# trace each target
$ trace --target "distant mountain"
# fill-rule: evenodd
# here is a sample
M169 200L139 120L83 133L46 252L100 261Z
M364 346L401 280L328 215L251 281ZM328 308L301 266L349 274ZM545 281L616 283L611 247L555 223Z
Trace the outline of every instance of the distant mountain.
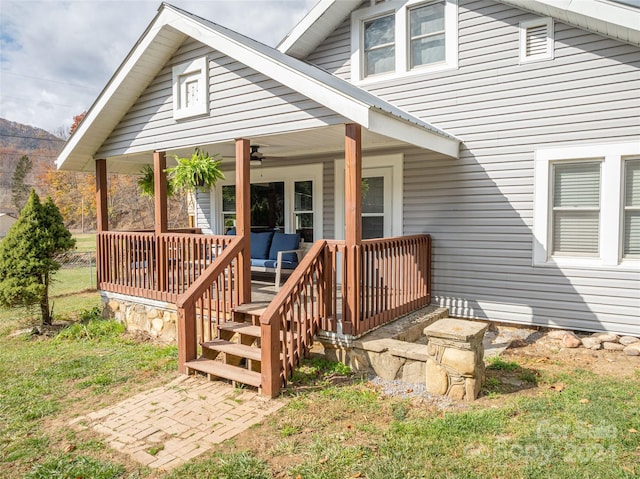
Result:
M0 118L0 147L10 147L27 152L39 149L60 149L64 140L42 129L26 125Z
M64 145L64 140L42 129L10 121L0 118L0 213L18 213L11 200L11 185L16 166L21 156L26 155L32 160L33 169L26 179L26 183L33 186L39 192L37 176L45 166L52 164Z

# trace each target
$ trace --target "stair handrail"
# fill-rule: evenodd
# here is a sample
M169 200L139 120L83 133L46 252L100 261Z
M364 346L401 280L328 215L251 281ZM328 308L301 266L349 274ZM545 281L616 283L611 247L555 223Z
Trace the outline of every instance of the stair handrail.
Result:
M282 385L282 367L280 341L280 333L281 317L284 313L283 306L293 295L297 286L318 260L323 261L327 244L326 240L318 240L313 245L279 291L260 317L262 353L262 389L264 395L274 397L278 394ZM322 302L327 298L320 298Z
M180 373L186 373L185 363L197 358L197 335L195 306L197 298L202 296L238 255L244 246L244 237L236 237L223 249L221 254L211 263L188 289L178 297L176 304L178 312L178 367Z

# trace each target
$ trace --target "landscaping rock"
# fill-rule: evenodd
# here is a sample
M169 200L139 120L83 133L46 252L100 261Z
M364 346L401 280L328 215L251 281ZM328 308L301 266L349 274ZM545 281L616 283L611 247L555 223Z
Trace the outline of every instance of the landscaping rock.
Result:
M442 395L446 394L449 388L449 383L447 371L434 361L430 359L426 364L426 389L430 394Z
M566 334L573 334L569 331L565 330L552 330L547 333L547 336L552 339L562 340Z
M568 348L575 348L579 347L582 343L580 339L572 332L565 332L564 337L563 335L562 340L563 346L564 346Z
M601 349L602 345L602 341L600 338L592 337L584 337L586 338L582 338L581 342L585 348L593 350L597 350Z
M626 346L632 344L640 342L640 338L638 338L630 336L623 336L619 339L619 343Z
M625 347L623 351L625 355L630 356L640 356L640 342L637 342L632 344Z
M620 344L616 342L608 342L608 341L602 343L602 347L606 350L615 351L621 351L625 349L625 346Z
M603 332L599 333L595 333L591 336L600 339L604 342L618 342L619 338L619 336L613 333L610 333Z

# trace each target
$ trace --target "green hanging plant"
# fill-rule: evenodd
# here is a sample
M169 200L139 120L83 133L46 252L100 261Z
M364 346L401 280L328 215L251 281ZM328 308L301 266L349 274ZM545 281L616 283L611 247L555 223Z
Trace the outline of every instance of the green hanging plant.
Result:
M154 172L153 167L149 165L145 165L141 170L137 180L137 184L143 196L154 197ZM172 197L175 193L175 189L172 181L168 180L167 183L167 195Z
M193 155L189 158L180 158L175 156L177 163L175 167L167 169L168 177L173 185L174 189L189 192L195 192L198 188L202 188L214 186L218 180L225 178L220 168L222 158L217 154L212 156L196 147Z

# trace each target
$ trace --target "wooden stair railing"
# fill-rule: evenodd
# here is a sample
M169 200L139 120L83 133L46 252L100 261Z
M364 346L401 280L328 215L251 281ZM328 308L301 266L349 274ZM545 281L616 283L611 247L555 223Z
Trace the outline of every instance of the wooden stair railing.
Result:
M237 269L238 257L244 246L244 237L235 237L221 252L215 259L177 300L176 304L178 312L178 365L180 373L187 373L187 363L197 359L198 343L203 343L215 339L217 333L216 328L222 322L228 321L231 317L232 308L238 304L238 284Z
M271 397L277 396L281 388L291 376L295 367L300 364L301 359L307 356L313 341L313 337L320 329L333 330L335 325L328 324L334 319L327 315L330 302L330 291L327 287L327 282L331 280L330 270L326 266L327 241L321 240L316 242L260 317L262 358L261 363L262 385L262 394Z

